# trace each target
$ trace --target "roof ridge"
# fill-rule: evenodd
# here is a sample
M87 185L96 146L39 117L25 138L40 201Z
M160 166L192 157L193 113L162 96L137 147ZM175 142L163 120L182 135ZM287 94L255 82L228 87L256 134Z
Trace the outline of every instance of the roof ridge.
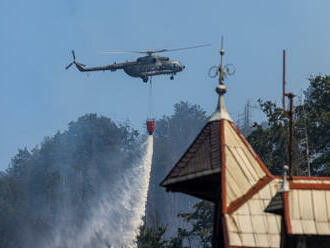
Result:
M255 195L271 182L274 178L267 175L266 176L258 180L258 182L253 185L246 194L243 195L232 202L231 202L227 208L227 214L231 214L241 207L243 205Z

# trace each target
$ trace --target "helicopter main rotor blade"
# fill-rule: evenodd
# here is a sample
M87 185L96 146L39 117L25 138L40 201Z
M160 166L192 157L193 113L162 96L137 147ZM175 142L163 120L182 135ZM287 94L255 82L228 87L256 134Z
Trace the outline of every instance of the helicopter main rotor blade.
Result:
M203 47L210 46L210 44L202 44L204 45L200 45L187 47L172 49L162 49L155 51L152 52L154 53L169 52L183 50L198 48Z
M204 45L199 45L195 46L187 47L172 49L161 49L155 50L137 51L108 51L102 52L106 54L115 53L119 53L136 54L148 54L150 55L154 53L168 52L175 51L191 49L197 48L201 47L210 46L210 44L202 44Z
M105 54L109 54L113 53L116 54L114 53L123 54L121 53L130 54L144 54L147 52L141 51L106 51L101 53Z
M74 60L76 59L74 50L72 50L73 61Z

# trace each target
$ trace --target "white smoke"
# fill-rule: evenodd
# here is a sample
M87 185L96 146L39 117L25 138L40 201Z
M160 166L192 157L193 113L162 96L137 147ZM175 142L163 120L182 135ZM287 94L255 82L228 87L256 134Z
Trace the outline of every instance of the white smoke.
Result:
M129 171L119 177L114 185L106 191L99 201L91 208L92 215L84 224L83 228L76 232L75 230L66 228L58 228L63 231L57 233L56 238L52 244L49 244L49 247L59 248L60 247L99 248L104 247L136 247L136 238L139 228L143 223L142 219L145 214L146 204L149 185L153 151L153 136L149 135L147 141L142 145L144 153L140 162Z

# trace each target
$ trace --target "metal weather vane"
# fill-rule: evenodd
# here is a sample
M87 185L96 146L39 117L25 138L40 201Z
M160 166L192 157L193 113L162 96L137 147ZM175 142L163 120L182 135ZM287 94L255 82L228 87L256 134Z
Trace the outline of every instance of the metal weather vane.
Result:
M215 78L216 77L220 74L220 77L223 82L224 78L224 77L231 76L235 74L236 70L235 66L233 64L229 64L223 65L223 57L225 52L224 49L224 39L222 35L221 40L221 51L220 49L221 60L220 65L215 65L210 68L208 72L208 76L211 78Z

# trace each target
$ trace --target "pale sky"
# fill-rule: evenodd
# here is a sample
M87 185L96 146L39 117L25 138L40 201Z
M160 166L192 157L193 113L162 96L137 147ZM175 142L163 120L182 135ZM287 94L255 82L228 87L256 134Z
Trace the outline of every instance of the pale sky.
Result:
M102 55L101 52L107 50L141 50L159 48L172 48L210 43L210 47L163 54L173 59L179 60L186 66L185 70L177 75L174 81L170 81L168 76L153 77L155 103L154 110L155 117L172 114L174 104L182 100L201 105L210 114L215 109L217 96L214 89L218 81L208 78L208 69L219 62L220 36L225 35L225 62L234 64L237 70L236 74L227 80L226 105L233 118L242 111L247 99L255 100L259 98L268 99L280 102L281 92L282 49L287 49L287 74L288 88L298 93L307 86L307 79L311 74L330 73L330 34L329 1L307 0L280 0L276 1L254 0L175 1L141 0L120 1L60 0L55 1L33 0L1 0L0 8L0 169L5 169L19 148L32 148L41 142L43 137L54 135L57 130L65 130L69 122L86 113L99 113L120 122L130 120L133 126L141 130L147 114L147 101L148 89L141 79L131 78L122 71L90 73L89 77L79 72L73 67L66 71L64 67L71 62L71 49L75 50L78 61L90 66L137 59L136 55L122 54ZM263 117L260 113L255 113L254 117L259 120Z

